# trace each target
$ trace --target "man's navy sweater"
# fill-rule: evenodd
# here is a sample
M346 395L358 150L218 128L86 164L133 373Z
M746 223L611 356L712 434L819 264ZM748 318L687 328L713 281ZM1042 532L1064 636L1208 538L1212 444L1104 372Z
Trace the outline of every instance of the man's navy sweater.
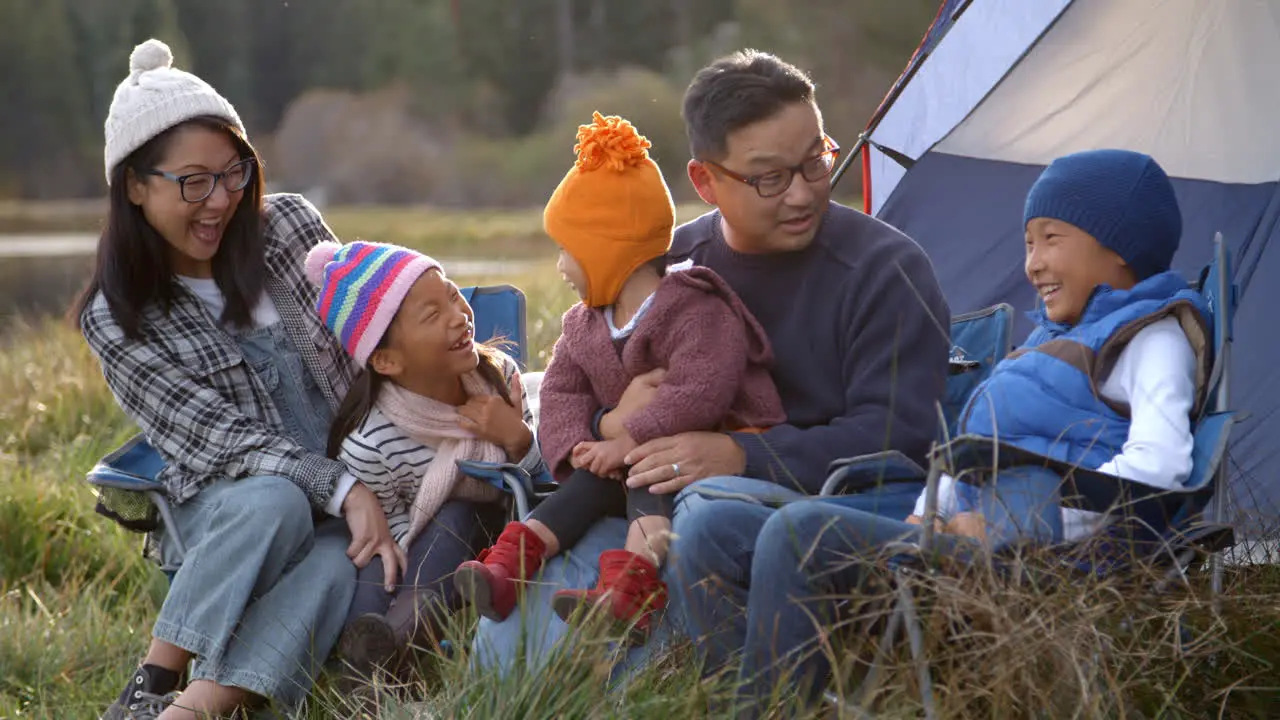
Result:
M787 424L776 426L759 435L733 434L746 453L746 475L817 493L826 477L828 465L836 459L894 449L923 464L937 426L936 404L944 391L949 351L949 311L927 256L915 242L886 223L832 202L811 245L801 251L750 255L733 251L724 240L718 210L676 228L671 254L673 263L687 259L720 273L759 321L770 339L776 359L772 374L787 413Z

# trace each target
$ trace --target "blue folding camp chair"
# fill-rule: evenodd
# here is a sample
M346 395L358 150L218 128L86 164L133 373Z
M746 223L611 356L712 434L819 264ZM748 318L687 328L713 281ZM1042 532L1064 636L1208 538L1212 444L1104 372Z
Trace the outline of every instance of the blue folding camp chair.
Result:
M87 474L88 482L100 490L115 490L135 494L139 503L152 503L174 546L176 557L160 567L171 579L186 553L184 541L176 531L164 484L157 479L165 463L142 434L138 434L98 462ZM475 311L476 337L503 341L503 350L515 358L523 370L528 357L524 294L518 289L508 285L463 288L462 292ZM512 496L515 511L522 519L543 498L557 487L549 474L534 478L517 465L459 462L459 467L466 473L495 486Z
M941 408L944 425L939 432L939 442L945 443L956 433L960 413L973 390L989 376L995 365L1007 355L1011 348L1013 309L1009 304L1002 303L981 310L953 317L950 324L951 348L949 375ZM828 477L820 491L821 495L849 494L866 490L885 483L923 480L926 473L918 464L895 449L878 453L835 461L830 465Z
M1221 589L1221 551L1234 541L1232 528L1224 523L1224 502L1216 502L1213 520L1206 523L1202 515L1216 488L1227 486L1225 456L1235 415L1229 408L1229 370L1233 318L1238 296L1229 256L1221 234L1216 235L1214 259L1201 274L1199 288L1212 310L1214 352L1204 406L1194 421L1193 470L1186 482L1178 490L1158 489L1075 466L979 436L962 435L933 448L926 480L926 504L920 541L884 548L895 587L895 600L874 659L860 686L847 701L827 692L827 700L859 715L878 680L901 628L906 631L926 718L937 717L916 603L907 580L912 572L930 572L940 474L964 475L967 482L983 483L1003 469L1030 466L1049 467L1064 478L1061 505L1096 512L1110 512L1116 521L1104 535L1098 552L1078 553L1079 545L1066 544L1049 549L1050 556L1059 558L1070 570L1110 577L1139 565L1166 570L1154 589L1158 591L1185 575L1199 557L1210 556L1214 595ZM993 556L993 566L1019 567L1008 558L1015 550ZM876 464L855 459L850 463L872 473Z

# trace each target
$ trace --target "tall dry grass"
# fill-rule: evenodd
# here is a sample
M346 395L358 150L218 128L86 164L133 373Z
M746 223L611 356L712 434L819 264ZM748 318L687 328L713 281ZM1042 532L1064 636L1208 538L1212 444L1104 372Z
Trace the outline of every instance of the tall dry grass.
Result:
M1129 582L1064 577L1034 585L997 582L979 572L960 578L945 574L922 574L911 580L922 606L927 651L943 718L1274 718L1280 699L1280 573L1272 567L1231 568L1220 610L1216 612L1199 577L1155 597ZM140 554L139 539L92 513L93 495L82 479L94 461L133 432L102 382L99 369L78 334L58 322L44 321L15 329L0 346L0 718L92 718L111 700L145 648L151 624L166 589L166 581ZM688 645L678 645L653 665L616 687L606 679L616 651L590 638L564 648L540 670L517 666L509 676L474 671L465 652L475 620L462 614L447 631L457 654L445 659L425 657L406 682L377 687L370 716L394 718L642 718L698 717L727 700L731 677L703 680ZM466 283L511 282L528 293L534 367L540 366L559 331L559 314L574 300L545 260L521 273L459 279ZM882 586L856 598L851 619L832 630L836 677L845 691L865 669L886 600ZM920 707L914 672L904 643L896 648L874 705L879 717L918 717ZM366 710L335 691L328 675L322 678L299 718L357 717ZM805 717L790 707L785 686L775 712L781 717ZM854 716L831 708L807 713Z
M1280 696L1280 568L1268 566L1229 569L1226 590L1217 607L1208 589L1207 573L1196 573L1159 593L1152 590L1165 570L1141 565L1115 577L1103 578L1067 569L1050 557L1023 557L1020 572L998 571L989 565L907 573L905 583L917 601L939 718L1251 718L1274 717ZM877 579L850 601L854 607L833 630L838 639L827 650L835 668L835 691L848 699L866 672L885 624L885 610L895 598L883 561L866 569ZM922 712L920 685L906 639L896 645L870 705L893 716Z

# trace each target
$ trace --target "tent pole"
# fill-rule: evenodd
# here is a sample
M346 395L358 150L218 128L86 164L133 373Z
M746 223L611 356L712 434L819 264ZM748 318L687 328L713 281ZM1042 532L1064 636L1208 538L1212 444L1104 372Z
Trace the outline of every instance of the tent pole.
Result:
M832 189L838 183L854 159L867 143L871 134L877 127L884 115L901 94L906 85L910 82L929 54L923 50L930 34L942 19L947 5L947 0L942 0L939 5L939 9L904 70L896 80L873 114L864 131L859 135L858 139L832 177L831 184ZM949 19L952 24L958 19L971 4L972 0L962 0L953 10ZM869 210L869 194L864 186L864 210Z
M830 185L833 189L837 183L838 183L852 162L863 149L867 142L868 136L868 132L864 132L859 135L857 140L833 175Z
M1231 495L1228 485L1229 477L1227 462L1225 457L1216 471L1215 488L1215 498L1212 522L1220 526L1226 523L1228 515L1227 504ZM1224 579L1224 561L1222 550L1212 553L1210 558L1211 574L1211 602L1215 614L1220 613ZM1220 409L1229 407L1230 395L1229 381L1230 373L1229 369L1223 372L1217 391L1216 406ZM1224 357L1222 362L1230 364L1231 347L1228 343L1223 349ZM1229 283L1222 283L1220 278L1220 284L1226 285L1227 289L1220 297L1226 297L1219 302L1231 302L1235 299L1224 294L1231 292Z

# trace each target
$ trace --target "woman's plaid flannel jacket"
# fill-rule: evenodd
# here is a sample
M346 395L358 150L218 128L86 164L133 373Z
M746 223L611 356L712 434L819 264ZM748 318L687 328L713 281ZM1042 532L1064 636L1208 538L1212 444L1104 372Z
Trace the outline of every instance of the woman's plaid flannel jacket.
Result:
M280 416L262 383L245 362L236 342L209 313L204 304L174 278L177 297L167 316L157 305L145 310L142 326L144 340L127 339L100 293L80 318L83 332L118 403L137 424L167 464L160 476L173 503L183 503L216 479L282 475L300 486L316 509L326 506L345 467L341 462L309 452L282 432ZM315 207L299 195L275 194L266 196L264 223L268 276L266 290L307 367L335 411L347 391L354 373L354 364L314 310L317 292L304 275L304 261L308 250L319 242L336 240Z

